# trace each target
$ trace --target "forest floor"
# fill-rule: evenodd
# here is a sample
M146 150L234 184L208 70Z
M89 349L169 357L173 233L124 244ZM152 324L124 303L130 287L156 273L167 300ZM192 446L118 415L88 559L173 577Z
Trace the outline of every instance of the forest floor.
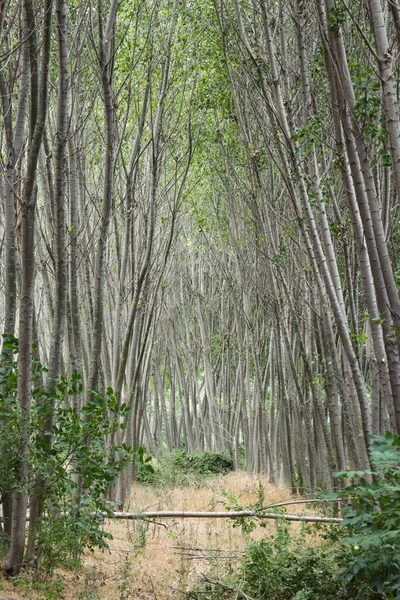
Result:
M93 551L85 554L82 569L57 573L63 588L53 597L19 584L17 592L10 582L0 580L0 598L29 598L33 600L41 600L47 597L69 600L150 600L185 599L187 591L206 575L211 579L235 569L238 561L251 538L259 539L274 530L274 522L268 521L265 528L258 527L249 534L245 534L228 519L165 519L162 523L158 518L156 523L145 523L141 521L108 521L105 528L114 536L109 544L110 552ZM241 472L206 479L200 487L195 484L184 487L167 488L135 483L125 509L131 512L151 510L180 510L203 511L225 510L225 505L235 503L223 495L229 495L244 507L257 502L261 492L264 496L263 505L291 499L288 489L274 487L261 476L252 476ZM304 506L294 505L289 512L294 513L304 511Z

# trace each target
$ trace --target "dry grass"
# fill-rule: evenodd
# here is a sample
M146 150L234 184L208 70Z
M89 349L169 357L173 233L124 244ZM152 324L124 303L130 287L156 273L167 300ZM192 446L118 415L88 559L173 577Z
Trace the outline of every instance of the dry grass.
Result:
M110 553L97 551L86 554L83 568L78 572L62 572L65 590L61 597L70 600L148 600L164 600L184 597L184 593L204 572L234 569L236 563L249 539L239 528L234 528L228 519L169 519L161 523L146 523L135 521L112 521L106 524L114 539L110 543ZM240 472L212 478L201 488L194 486L182 488L164 489L136 484L125 508L131 511L160 510L223 510L225 501L221 493L233 494L244 507L257 501L260 485L264 491L265 505L289 499L291 494L285 489L280 489L268 483L265 478ZM250 535L254 538L260 538L273 529L273 522L267 522L267 528L257 528ZM305 507L295 506L289 512L299 512ZM36 599L45 597L32 593L28 597ZM9 584L3 584L3 589L9 594Z

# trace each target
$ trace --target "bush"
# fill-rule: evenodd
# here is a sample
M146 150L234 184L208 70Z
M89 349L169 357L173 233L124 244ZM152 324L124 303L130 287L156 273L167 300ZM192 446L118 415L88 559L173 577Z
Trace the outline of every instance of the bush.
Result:
M200 453L194 453L190 454L185 452L181 452L181 456L177 461L177 466L182 472L203 475L224 474L233 470L233 462L231 457L227 454L223 452L213 452L205 451Z
M224 581L219 595L225 598L228 590L235 596L249 597L259 600L400 600L400 437L387 432L384 437L373 436L369 450L371 469L366 471L346 471L336 474L352 483L339 493L343 502L344 524L325 527L302 527L303 535L289 533L289 524L282 522L277 524L277 534L250 544L236 576ZM192 593L192 597L204 598L204 592L210 594L210 589ZM314 540L304 537L305 531L317 534ZM329 498L337 499L337 493Z
M388 599L400 600L400 437L387 432L384 437L371 436L370 455L371 470L358 472L352 471L341 472L337 475L353 482L340 493L342 498L346 503L344 509L344 526L346 533L345 544L349 550L348 555L343 557L344 564L339 575L342 581L358 584L365 582L374 589L385 594Z
M44 574L49 574L53 573L54 569L61 566L67 569L73 569L80 566L82 552L82 548L87 540L87 525L84 519L80 518L74 521L69 515L61 516L54 518L50 518L46 516L42 518L36 531L37 543L37 557L40 562L40 571Z
M107 542L110 536L103 528L104 514L113 509L113 504L107 501L107 492L125 466L145 473L153 471L141 448L132 448L124 444L112 447L107 445L106 441L114 431L124 428L124 418L129 410L125 404L120 405L112 389L108 388L104 394L93 392L79 414L73 406L75 396L82 393L81 375L75 370L70 378L63 377L49 391L33 388L32 393L29 452L29 472L28 481L20 483L15 476L18 457L15 451L21 416L17 396L17 386L18 376L15 356L18 351L18 340L11 336L4 336L3 352L0 357L0 503L17 489L28 490L30 503L37 499L41 501L42 515L34 530L35 556L29 558L44 572L51 573L57 566L71 567L77 564L86 548L107 548ZM38 376L46 371L38 361L33 364L33 386L38 380ZM45 431L47 423L51 423L51 431ZM4 540L0 538L0 547Z
M189 453L184 450L180 449L164 455L159 458L159 465L153 474L138 475L138 480L144 482L167 486L176 485L190 485L195 477L197 483L201 478L208 477L211 475L224 474L233 470L234 466L231 458L226 452L211 452L207 451L196 453Z
M113 509L113 504L107 501L108 488L115 482L123 468L130 466L135 459L135 452L127 445L108 447L104 442L112 432L121 427L121 422L127 407L120 407L111 388L103 395L95 393L82 409L81 415L69 405L73 396L81 391L80 375L75 371L71 379L63 378L51 392L36 392L32 403L31 434L29 459L30 479L34 497L38 483L42 499L43 514L35 531L36 547L36 561L41 571L51 572L58 566L69 568L77 565L86 547L106 548L110 536L103 528L104 514ZM47 421L51 410L52 415L51 442L43 436L43 426Z
M259 541L253 541L248 547L245 556L235 574L216 581L211 585L212 577L206 578L207 583L192 590L189 597L199 599L208 598L251 598L255 600L383 600L384 596L374 591L364 581L357 584L340 580L337 576L342 564L344 550L336 533L335 539L322 541L315 526L304 526L299 534L291 532L289 523L277 521L277 533Z
M242 590L253 598L262 598L266 600L367 600L377 600L382 597L372 592L365 583L357 587L335 578L340 566L341 554L340 545L328 543L320 544L315 540L311 543L304 544L304 535L289 535L289 527L286 523L278 525L278 534L251 544L241 567Z

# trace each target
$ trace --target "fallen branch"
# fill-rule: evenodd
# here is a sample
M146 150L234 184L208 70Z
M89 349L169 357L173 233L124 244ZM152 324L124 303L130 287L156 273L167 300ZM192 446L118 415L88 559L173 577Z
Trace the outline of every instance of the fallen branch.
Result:
M262 513L256 510L251 511L234 511L212 512L176 511L157 511L138 513L126 513L124 512L104 513L104 517L110 518L130 520L147 519L166 519L173 518L177 519L190 518L233 518L254 517L264 519L271 519L276 520L281 519L289 521L315 522L320 523L341 523L344 519L323 517L312 515L298 515L267 513Z
M243 551L237 550L232 550L222 549L214 548L216 549L210 548L195 547L187 546L181 546L177 545L179 546L168 546L169 548L174 549L185 551L191 551L212 552L225 552L236 553L240 553Z
M231 560L233 559L232 555L225 556L221 555L215 556L195 555L189 554L182 554L177 552L173 554L176 556L180 556L185 559L188 560L201 560L212 561L225 559L227 560ZM245 553L243 551L242 556L245 556Z
M338 498L336 499L311 499L293 500L276 503L265 506L257 510L264 511L273 508L278 507L297 504L320 503L333 503L331 502L338 503L342 499Z

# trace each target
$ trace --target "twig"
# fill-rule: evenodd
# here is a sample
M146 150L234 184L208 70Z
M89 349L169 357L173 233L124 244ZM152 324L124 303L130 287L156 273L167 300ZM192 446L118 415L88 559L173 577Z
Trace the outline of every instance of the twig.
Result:
M246 600L254 600L254 599L238 588L233 588L219 581L214 581L210 579L204 574L202 574L203 577L206 582L216 586L218 586L227 591L231 592L235 592L245 599Z
M176 552L174 555L178 555L181 556L187 560L208 560L208 561L224 559L228 560L232 560L233 556L232 555L226 556L221 555L215 556L206 556L202 555L196 556L198 555L185 554L183 555ZM242 556L246 556L244 552L241 552Z
M172 586L168 586L168 588L175 592L179 592L178 593L183 595L190 599L191 596L191 591L187 592L178 588L176 588Z
M161 522L149 519L148 522L156 525L164 527L166 529L168 529L167 525Z
M158 600L155 590L152 578L150 575L148 575L150 582L152 590L155 600Z
M335 499L306 499L302 500L288 501L277 503L272 504L262 507L256 510L262 511L272 508L283 506L299 504L314 503L338 502L342 500L339 498Z
M242 551L237 550L217 549L208 548L194 547L174 546L168 546L169 548L181 550L195 551L212 552L226 552L237 553Z

